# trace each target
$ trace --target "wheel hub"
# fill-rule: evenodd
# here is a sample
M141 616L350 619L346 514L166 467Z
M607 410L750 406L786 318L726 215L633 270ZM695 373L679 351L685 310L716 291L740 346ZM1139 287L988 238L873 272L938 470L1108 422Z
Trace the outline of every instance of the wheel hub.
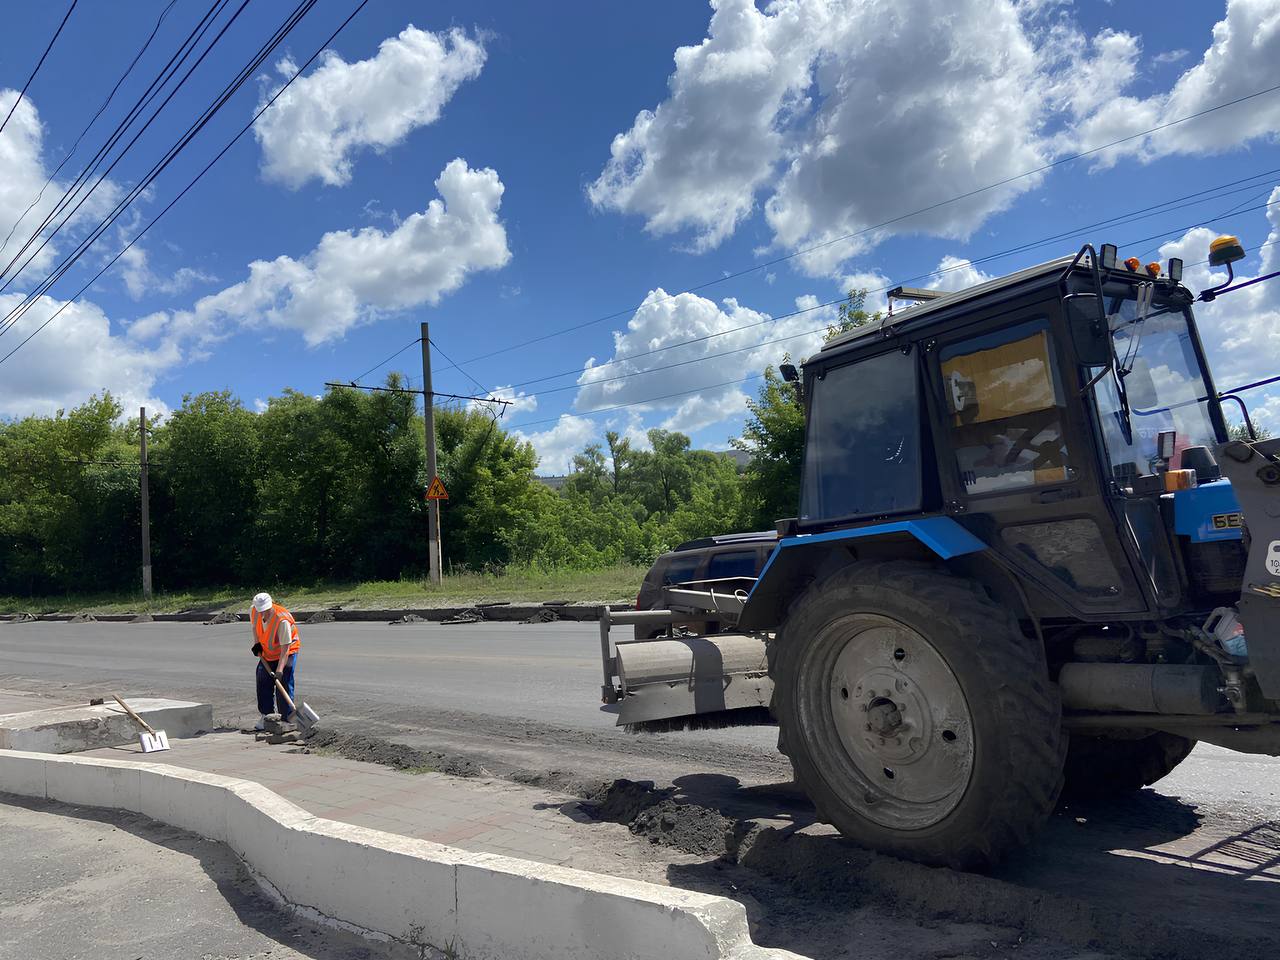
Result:
M970 778L974 751L971 716L962 688L944 659L923 637L903 625L879 619L850 635L831 664L829 702L836 735L864 785L868 817L901 828L904 821L937 821L959 801Z

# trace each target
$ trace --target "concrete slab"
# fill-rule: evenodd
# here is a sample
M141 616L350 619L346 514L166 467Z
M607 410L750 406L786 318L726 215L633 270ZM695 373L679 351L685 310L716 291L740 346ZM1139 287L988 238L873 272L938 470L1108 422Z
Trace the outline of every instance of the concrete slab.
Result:
M70 753L137 742L140 729L118 704L112 702L96 706L64 706L32 710L0 716L0 749L59 754ZM128 700L131 707L155 729L165 731L171 739L190 737L213 729L212 705L186 701L142 697Z

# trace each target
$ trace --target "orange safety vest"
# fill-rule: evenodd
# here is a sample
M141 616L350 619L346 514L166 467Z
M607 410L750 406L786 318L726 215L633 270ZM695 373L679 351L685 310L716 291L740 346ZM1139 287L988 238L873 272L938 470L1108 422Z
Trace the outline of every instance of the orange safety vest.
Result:
M262 645L264 659L277 662L280 658L280 647L278 639L278 628L282 619L290 624L292 641L288 649L288 655L296 654L300 649L300 638L295 619L289 611L278 603L274 603L272 612L269 618L251 607L251 621L257 642Z

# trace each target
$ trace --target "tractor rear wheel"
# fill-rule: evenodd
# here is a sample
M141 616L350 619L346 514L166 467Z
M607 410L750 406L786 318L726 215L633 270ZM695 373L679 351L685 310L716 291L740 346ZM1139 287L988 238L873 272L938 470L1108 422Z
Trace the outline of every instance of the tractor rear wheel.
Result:
M1075 733L1071 736L1066 760L1064 793L1075 799L1092 799L1134 792L1163 778L1188 756L1198 741L1166 732L1157 732L1139 739L1124 739L1083 736Z
M823 817L852 839L868 847L928 863L967 869L987 867L1028 841L1052 811L1061 789L1066 742L1057 687L1049 681L1041 645L1025 636L1013 614L992 601L980 585L921 562L858 562L815 584L796 601L769 651L775 684L773 708L780 727L780 746L790 757L796 778Z

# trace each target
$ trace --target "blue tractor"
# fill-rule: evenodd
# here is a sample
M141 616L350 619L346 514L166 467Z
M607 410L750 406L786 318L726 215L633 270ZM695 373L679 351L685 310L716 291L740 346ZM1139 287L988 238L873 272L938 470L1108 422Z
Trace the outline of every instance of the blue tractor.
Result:
M929 863L981 869L1027 841L1053 810L1063 790L1092 794L1137 789L1166 775L1200 740L1248 753L1280 753L1280 440L1258 440L1240 397L1214 387L1191 307L1235 289L1232 279L1197 296L1181 284L1182 264L1118 263L1115 246L1084 246L1079 253L954 293L898 289L914 305L834 339L787 376L800 385L807 433L798 517L779 522L779 537L757 578L670 584L663 609L613 615L612 623L681 626L661 637L609 643L610 617L601 626L605 700L624 724L767 705L779 727L779 745L822 818L865 846ZM1236 240L1225 236L1212 245L1210 262L1228 268L1245 254ZM1247 428L1242 439L1231 439L1223 403L1239 403Z

